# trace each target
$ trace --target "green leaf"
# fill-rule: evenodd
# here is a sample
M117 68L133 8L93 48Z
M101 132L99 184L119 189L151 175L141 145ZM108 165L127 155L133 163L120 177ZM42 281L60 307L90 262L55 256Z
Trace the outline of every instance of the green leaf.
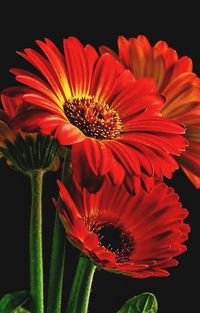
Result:
M18 313L20 312L24 313L28 311L16 311L16 309L17 309L23 305L29 298L29 292L27 291L16 291L18 292L9 293L3 296L0 300L0 313L12 313L16 312Z
M128 300L124 305L118 312L119 313L156 313L158 310L158 304L156 298L153 294L149 293L143 293L143 294L136 296Z
M18 307L17 309L12 312L14 313L31 313L31 312L21 307Z

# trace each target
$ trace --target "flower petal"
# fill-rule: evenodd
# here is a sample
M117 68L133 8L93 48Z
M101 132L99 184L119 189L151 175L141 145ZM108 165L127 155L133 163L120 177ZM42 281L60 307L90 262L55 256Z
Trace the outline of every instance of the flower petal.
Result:
M114 85L116 79L117 71L117 64L115 60L112 56L108 54L104 54L104 55L100 57L95 67L94 73L93 74L92 83L90 93L101 102L106 102L106 100L109 96Z

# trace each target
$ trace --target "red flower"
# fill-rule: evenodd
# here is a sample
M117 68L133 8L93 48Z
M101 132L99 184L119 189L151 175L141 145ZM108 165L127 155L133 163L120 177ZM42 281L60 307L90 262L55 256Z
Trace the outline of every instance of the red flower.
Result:
M16 79L32 88L32 92L24 95L24 100L35 105L38 109L30 110L18 116L15 122L26 131L38 130L45 134L52 134L57 138L61 145L72 145L72 157L73 171L76 178L81 184L94 187L94 176L95 182L101 184L106 175L115 184L125 183L128 189L134 192L140 184L140 176L142 176L142 183L149 189L154 177L171 177L171 173L177 168L177 164L172 155L179 155L187 143L181 135L185 132L180 125L168 119L161 117L159 112L163 104L163 99L156 95L153 79L145 78L137 81L129 71L122 68L111 55L107 54L99 57L94 49L89 44L84 48L76 38L69 38L64 40L64 46L65 58L50 40L46 39L45 43L37 40L37 43L44 53L46 57L31 49L25 49L25 53L18 53L37 68L44 77L45 81L34 74L18 69L11 70L16 74Z
M5 151L10 149L7 144L8 142L16 147L19 136L21 136L21 139L25 141L28 137L32 137L33 141L37 138L37 133L24 133L21 129L17 129L17 130L12 127L12 123L16 116L25 110L27 105L23 99L23 95L28 92L30 92L30 89L25 87L11 87L6 89L1 92L1 101L4 109L0 109L0 150L5 152ZM9 154L0 152L0 157L6 157L8 165L13 165L14 159L22 165L24 156L23 157L22 146L17 157L16 150L14 151L15 156L12 154L13 159L9 158L10 152ZM56 171L59 167L60 163L59 157L56 157L50 170ZM47 141L46 144L47 147ZM39 162L39 160L36 161ZM39 136L38 139L39 141ZM30 146L30 141L29 144ZM53 150L53 145L52 148Z
M188 211L182 207L177 194L173 190L162 183L156 184L150 194L142 190L134 196L130 195L123 186L115 187L106 181L101 189L95 194L89 193L86 189L74 188L70 196L67 190L62 183L58 181L60 191L60 195L63 201L63 207L61 207L55 199L54 202L59 212L69 240L76 247L96 264L106 270L115 272L138 278L144 278L152 276L168 276L169 274L166 268L175 266L179 263L173 258L186 251L186 246L182 243L187 240L190 228L188 224L184 224L184 219L188 216Z
M166 42L162 41L158 42L152 47L145 36L140 35L136 38L131 38L128 40L121 36L118 38L119 56L115 54L112 50L104 46L100 48L101 53L109 52L127 68L131 70L137 79L144 77L151 77L155 80L158 92L162 94L166 99L166 101L161 112L163 116L170 118L182 123L186 126L186 137L189 141L189 145L185 152L177 159L183 170L192 182L197 188L200 188L200 143L200 121L199 117L200 105L200 80L192 71L192 60L186 56L179 59L176 51L169 47Z

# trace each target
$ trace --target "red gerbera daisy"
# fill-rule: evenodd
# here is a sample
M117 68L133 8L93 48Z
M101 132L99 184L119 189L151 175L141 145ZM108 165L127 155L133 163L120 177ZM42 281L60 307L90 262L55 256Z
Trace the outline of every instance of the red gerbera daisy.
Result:
M36 165L36 167L42 165L45 168L45 164L53 170L57 170L59 166L59 157L55 157L56 152L58 149L58 144L54 138L48 139L44 140L40 134L34 133L25 133L20 129L17 130L13 129L12 124L13 119L15 119L16 115L23 111L27 107L23 100L23 95L28 92L30 92L30 89L23 87L11 87L6 89L1 92L1 98L3 109L0 109L0 157L6 157L8 165L12 165L17 169L25 172ZM32 151L31 154L33 157L34 153L34 147L38 142L38 147L36 164L33 164L29 152ZM45 148L47 149L48 144L51 145L48 158L47 163L45 162L44 155ZM39 157L38 152L44 143L44 150ZM50 156L50 152L52 152L52 159ZM29 159L29 162L26 161Z
M176 51L169 47L166 42L162 41L158 42L152 47L145 36L140 35L136 38L131 38L128 40L120 35L118 40L119 56L115 54L112 50L104 46L100 48L101 53L109 52L127 68L131 70L136 78L138 79L142 77L150 77L154 78L157 87L157 91L165 96L166 100L161 112L163 116L170 118L182 123L186 126L186 137L189 141L189 145L185 153L184 152L178 160L180 165L193 184L198 188L200 188L200 159L199 155L200 149L200 121L199 117L200 105L200 80L192 71L192 63L191 59L185 56L179 59Z
M25 53L20 53L23 57L38 69L47 81L31 73L17 68L12 70L17 80L33 88L32 92L24 95L24 100L38 107L34 110L29 110L24 114L19 115L15 122L21 126L27 131L38 130L45 134L52 134L57 138L61 145L72 145L72 156L73 172L77 180L84 185L93 184L93 177L96 177L95 181L101 183L106 175L115 185L124 182L133 193L140 184L140 175L144 184L148 190L154 177L171 177L171 173L177 168L177 164L172 155L179 155L186 145L186 141L180 134L184 134L184 129L178 124L166 118L160 117L160 110L163 105L163 100L155 92L154 81L148 77L137 81L129 71L122 68L111 55L107 54L99 57L94 49L89 44L84 48L77 39L71 37L64 40L64 46L65 58L53 43L48 38L45 42L37 41L37 43L44 53L46 57L31 49L24 49Z
M182 243L188 239L188 234L190 229L188 224L184 224L184 219L188 216L188 211L182 208L178 195L173 190L163 183L156 184L150 194L142 190L133 197L126 190L123 185L115 187L106 181L100 190L95 194L89 193L86 189L74 188L70 196L64 185L60 182L58 182L63 203L63 208L54 200L65 228L68 238L72 244L99 266L109 271L112 271L138 278L144 278L152 276L165 276L169 275L165 268L175 266L179 263L173 258L186 251L186 246Z

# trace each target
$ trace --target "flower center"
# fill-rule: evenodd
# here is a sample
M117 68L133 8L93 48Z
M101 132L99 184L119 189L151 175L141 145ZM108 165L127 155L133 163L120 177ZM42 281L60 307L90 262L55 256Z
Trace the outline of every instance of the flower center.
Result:
M104 247L110 251L116 254L116 261L119 262L123 262L128 261L129 258L133 252L134 248L134 241L132 237L129 233L124 231L121 227L117 227L111 224L106 223L101 225L99 225L97 230L95 231L94 231L97 235L99 239L100 243L100 245Z
M86 136L98 139L99 140L113 139L119 136L122 129L122 123L120 118L117 112L109 107L107 104L97 100L93 97L83 98L77 99L71 99L66 101L63 108L66 116L70 122L81 130Z

